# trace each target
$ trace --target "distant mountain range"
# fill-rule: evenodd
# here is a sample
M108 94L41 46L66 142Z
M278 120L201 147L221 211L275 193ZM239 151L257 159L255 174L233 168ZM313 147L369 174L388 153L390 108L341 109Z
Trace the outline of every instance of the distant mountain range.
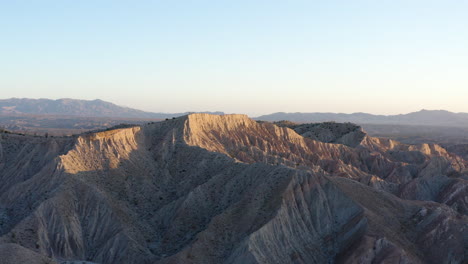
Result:
M303 123L325 122L329 121L342 122L349 122L359 124L386 124L409 125L445 126L450 127L468 127L468 113L455 113L443 110L422 110L420 111L406 114L392 115L376 115L365 113L355 113L351 114L335 113L287 113L281 112L257 117L256 120L268 121L272 122L286 120L294 122Z
M131 108L119 106L115 104L98 99L94 100L60 99L56 100L46 99L10 98L12 99L4 99L0 100L0 114L5 115L32 115L62 115L69 116L92 117L130 118L141 118L162 119L176 117L188 114L190 112L180 113L157 113L147 112ZM209 112L213 114L224 114L221 112Z
M59 100L43 99L11 98L11 99L0 99L0 115L5 116L56 116L106 118L157 119L163 119L182 116L191 112L175 113L161 113L147 112L131 108L119 106L115 104L101 100L57 99ZM392 115L376 115L365 113L355 113L351 114L335 113L287 113L281 112L260 116L254 119L271 122L285 120L300 123L309 123L333 121L338 122L349 122L363 125L364 124L420 125L454 127L468 127L468 113L455 113L443 110L422 110L420 111L406 114ZM225 114L222 112L203 112L213 114Z

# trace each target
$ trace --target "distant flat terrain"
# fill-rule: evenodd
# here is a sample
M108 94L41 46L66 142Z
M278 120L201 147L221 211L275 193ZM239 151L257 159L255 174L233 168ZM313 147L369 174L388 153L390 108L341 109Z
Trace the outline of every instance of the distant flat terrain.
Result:
M58 115L36 115L18 114L4 115L0 114L0 127L13 132L29 134L30 135L43 135L47 134L57 136L69 135L82 133L87 131L100 130L122 124L130 124L139 125L151 122L157 122L163 119L147 118L123 118L74 116Z
M431 143L436 143L446 145L459 144L468 143L468 127L448 127L438 126L416 125L385 125L379 124L360 124L367 133L372 136L391 138L408 144Z

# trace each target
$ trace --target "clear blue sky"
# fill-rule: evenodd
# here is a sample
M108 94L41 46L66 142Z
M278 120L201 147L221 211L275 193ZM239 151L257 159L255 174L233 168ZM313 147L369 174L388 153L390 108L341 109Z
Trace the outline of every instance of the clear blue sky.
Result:
M403 113L423 109L444 109L457 112L468 112L468 1L455 0L433 1L429 0L307 1L244 0L228 1L154 1L82 0L78 1L50 0L19 1L0 0L0 81L1 97L102 99L123 105L156 112L169 112L215 110L256 115L273 112L366 112L386 114Z

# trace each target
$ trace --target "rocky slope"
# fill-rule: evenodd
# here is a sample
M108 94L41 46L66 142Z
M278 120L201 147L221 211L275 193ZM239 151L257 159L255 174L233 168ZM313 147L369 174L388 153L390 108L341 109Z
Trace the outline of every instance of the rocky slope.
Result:
M287 127L292 129L301 136L327 143L334 143L346 145L352 147L354 147L360 144L366 135L366 134L361 127L351 123L343 123L327 122L321 123L301 124L297 124L292 122L286 121L282 121L276 122L274 124L281 127Z
M86 261L94 263L465 263L468 259L468 201L466 161L436 145L405 145L394 141L369 137L362 130L356 129L339 133L332 127L327 128L336 139L326 143L318 140L330 138L318 133L314 141L306 127L298 133L292 129L268 123L258 123L242 115L224 115L194 114L163 122L84 135L76 138L37 138L3 134L0 144L0 257L9 261L22 258L30 259L31 263L68 263Z
M447 150L458 155L466 160L468 160L468 144L454 144L456 145L451 145L446 147Z

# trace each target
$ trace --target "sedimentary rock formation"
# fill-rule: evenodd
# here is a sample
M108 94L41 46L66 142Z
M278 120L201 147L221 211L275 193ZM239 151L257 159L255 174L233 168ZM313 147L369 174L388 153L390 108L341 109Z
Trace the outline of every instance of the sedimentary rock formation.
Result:
M333 143L321 142L328 137L318 133L313 140L306 126L300 132L268 123L258 123L242 115L224 115L194 114L163 122L84 135L76 138L37 138L3 134L0 144L0 256L9 261L22 258L30 259L32 263L87 261L94 263L464 263L468 258L466 251L468 244L468 197L465 160L436 145L406 145L391 140L368 137L359 127L338 133L328 126L326 133L334 135Z

